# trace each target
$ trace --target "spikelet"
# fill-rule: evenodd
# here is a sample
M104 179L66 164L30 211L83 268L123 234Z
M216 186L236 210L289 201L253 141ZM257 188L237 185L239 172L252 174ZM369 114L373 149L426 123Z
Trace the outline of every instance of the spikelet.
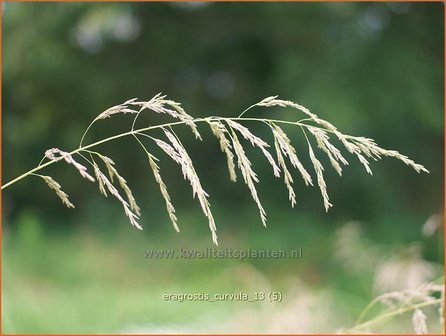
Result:
M165 134L171 143L172 147L176 153L172 158L175 157L174 161L180 164L182 169L183 177L188 180L192 188L193 193L193 197L197 196L198 199L203 212L208 219L209 227L211 231L213 242L218 246L215 222L210 208L210 204L208 200L208 195L202 187L200 180L195 170L193 163L185 149L176 137L167 129L163 128Z
M158 184L160 188L161 193L165 201L167 211L170 219L173 225L175 230L178 232L180 231L178 226L177 223L177 218L175 214L175 209L172 204L170 196L160 174L160 169L152 157L148 155L148 157L149 163L154 175L155 179Z
M45 176L37 175L44 179L44 180L49 187L55 191L57 196L59 197L63 204L64 204L69 208L75 208L75 207L70 201L67 194L61 189L61 185L57 182L51 177L49 176Z
M100 191L106 196L107 196L106 188L110 194L119 200L124 209L125 214L128 218L131 224L141 230L142 228L137 221L138 217L130 208L128 203L121 196L118 191L106 176L99 168L94 162L95 174L97 178Z
M413 314L412 319L414 330L417 335L423 334L427 334L428 333L427 329L426 320L427 318L425 314L420 309L416 309Z
M318 186L319 186L323 200L325 209L327 212L332 205L329 201L329 197L327 191L326 184L324 179L323 172L324 169L322 165L318 159L316 158L311 145L312 144L308 143L309 149L309 155L314 167L314 169L317 175Z
M296 203L296 197L294 189L292 185L294 182L292 176L288 170L279 144L277 140L277 138L275 138L275 148L277 156L278 163L282 170L283 170L284 176L284 182L288 190L289 194L289 198L292 208Z
M153 139L158 146L170 157L177 163L181 165L181 159L182 159L178 152L169 144L162 140L155 138L153 138Z
M115 177L126 195L130 208L136 215L140 216L140 207L138 206L131 190L127 184L126 180L120 175L115 167L114 161L104 155L97 153L97 154L101 159L104 163L107 169L111 181L112 183Z
M194 118L187 114L181 106L181 104L171 100L165 99L167 97L159 93L148 101L140 101L136 98L131 99L121 104L112 107L106 110L97 116L93 122L99 120L108 118L113 115L120 114L140 114L143 110L148 109L156 113L169 115L183 122L190 127L196 138L201 140L201 137L195 124ZM130 107L137 107L138 109L133 109Z
M179 114L179 119L185 122L185 124L189 126L197 139L202 140L201 136L194 121L194 118L189 115L185 111L181 106L181 104L171 100L164 100L164 103L174 108Z
M189 115L185 111L181 106L181 104L171 100L165 99L166 96L160 93L155 96L148 102L133 102L132 104L141 106L141 111L145 109L149 109L157 113L162 114L167 114L173 117L182 121L190 127L196 138L201 140L201 137L195 124L194 118Z
M305 107L294 102L287 100L277 99L278 96L271 96L264 99L260 102L252 106L276 107L274 106L285 107L290 107L298 110L302 112L310 118L313 121L318 124L331 131L336 131L336 127L327 121L319 118L318 116Z
M238 138L234 131L231 131L232 135L233 147L235 152L238 159L238 166L242 173L244 181L247 185L256 204L259 210L261 220L263 225L266 227L266 213L261 203L256 190L254 182L259 182L256 174L251 167L251 163L247 157L241 144L240 143Z
M121 104L111 107L99 114L95 119L96 120L94 121L108 118L113 115L118 114L124 114L128 113L131 114L135 114L140 113L136 110L134 110L128 107L129 104L133 104L137 99L138 98L133 98Z
M95 181L93 177L89 174L86 167L79 163L74 159L70 153L59 150L61 149L55 148L51 148L53 149L48 149L45 153L45 157L51 160L56 161L63 159L65 160L65 162L72 165L77 169L81 176L93 182Z
M247 140L249 140L253 147L257 147L261 149L262 152L269 162L273 169L274 176L280 177L280 169L276 163L274 159L267 149L269 146L265 141L251 133L247 128L236 122L227 118L226 120L229 126L239 131L242 136Z
M98 188L99 186L100 193L106 197L108 196L105 186L104 180L103 180L101 175L102 173L100 169L96 163L94 161L93 163L93 167L96 179L98 183Z
M361 163L363 164L366 170L369 174L373 174L369 166L369 161L365 158L368 157L376 161L377 160L381 159L382 156L389 157L393 157L401 161L407 165L413 168L417 173L423 172L430 173L423 165L415 163L414 161L410 159L406 156L394 150L389 150L382 148L377 145L373 139L363 137L347 136L343 134L336 130L335 134L349 152L356 155Z
M317 115L316 115L312 113L306 108L300 105L288 100L277 99L278 95L274 96L271 96L264 99L255 105L256 106L273 107L277 106L282 107L291 107L297 109L301 111L309 117L314 120L318 119Z
M231 181L236 182L237 175L236 174L234 160L234 156L232 152L232 147L230 142L226 136L227 132L228 132L225 126L220 121L216 120L209 120L208 123L213 133L217 138L219 140L221 151L226 154L227 162L228 169Z
M333 145L329 141L329 137L326 131L318 127L308 126L307 129L312 133L316 140L319 148L326 153L330 161L332 166L341 177L342 175L342 169L338 161L345 165L349 165L347 161L342 155L340 151Z
M313 185L311 176L306 170L298 158L295 149L292 145L290 140L284 131L277 125L273 124L271 128L273 132L274 137L278 144L284 156L288 157L291 163L301 174L306 186Z

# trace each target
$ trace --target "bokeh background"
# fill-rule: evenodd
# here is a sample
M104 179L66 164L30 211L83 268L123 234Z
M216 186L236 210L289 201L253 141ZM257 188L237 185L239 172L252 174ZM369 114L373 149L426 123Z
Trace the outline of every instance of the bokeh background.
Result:
M144 155L131 138L100 146L101 152L113 158L133 190L142 209L142 232L129 225L118 202L100 196L96 187L79 177L70 167L58 163L45 171L58 179L77 209L66 209L46 185L32 176L3 191L2 328L3 333L237 332L331 332L352 326L357 316L373 297L387 291L413 288L443 275L443 34L443 3L3 3L2 184L35 166L47 148L75 149L87 124L101 111L134 97L148 100L160 91L179 102L193 116L236 116L248 106L274 93L299 103L336 125L344 133L372 137L379 145L404 153L429 169L431 174L418 174L397 160L387 159L371 165L375 175L369 176L352 156L341 179L327 165L326 178L333 208L326 214L317 188L306 188L295 173L298 204L291 210L285 187L270 174L270 168L257 152L246 147L261 181L258 191L268 214L268 229L262 227L246 185L229 183L225 159L211 133L203 129L204 142L195 141L187 129L179 131L209 194L218 228L220 248L303 249L303 259L199 260L145 260L144 250L213 247L207 224L177 166L164 157L160 165L179 217L180 233L174 231ZM250 293L270 290L283 292L282 303L210 302L163 302L163 293ZM119 116L96 125L85 141L91 142L130 128L131 117ZM372 330L407 333L413 332L409 315L404 315ZM255 109L252 114L288 119L294 111ZM429 331L440 331L436 316L429 319ZM298 131L292 139L297 148L306 146ZM265 128L254 126L256 134L267 136ZM140 120L142 126L154 120L149 116ZM309 158L302 156L303 164L309 166Z

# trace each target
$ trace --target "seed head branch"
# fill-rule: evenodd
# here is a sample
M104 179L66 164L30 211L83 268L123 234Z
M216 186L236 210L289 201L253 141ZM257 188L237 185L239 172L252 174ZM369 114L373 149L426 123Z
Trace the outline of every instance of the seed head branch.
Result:
M307 141L309 155L326 211L333 206L330 202L323 172L325 168L316 156L308 137L314 138L318 149L328 157L330 164L340 176L348 162L343 153L343 149L357 158L363 165L367 173L372 174L369 160L377 161L384 157L392 157L411 167L418 173L428 171L425 167L395 150L389 150L379 147L373 139L342 134L334 125L318 116L305 107L292 101L279 99L278 96L270 96L249 107L237 117L232 118L215 116L203 118L194 118L185 111L180 104L159 93L149 100L144 102L134 98L101 112L88 126L81 138L79 147L69 153L56 148L48 149L38 166L15 178L1 187L3 190L31 175L40 176L68 208L74 207L59 184L50 176L36 174L41 170L59 161L64 161L75 168L82 177L92 182L97 182L100 192L105 196L111 194L120 202L131 224L142 230L138 222L141 212L131 188L124 177L119 173L113 160L107 156L92 149L127 136L133 136L148 156L149 165L166 205L167 212L175 230L179 231L176 215L166 185L161 176L158 160L139 137L152 139L152 145L159 147L167 156L180 166L183 176L190 184L193 197L197 197L200 207L207 218L213 241L217 245L216 227L209 200L209 195L204 189L191 158L173 128L185 124L198 140L203 140L197 128L200 123L206 123L219 142L221 151L225 154L230 181L236 182L237 178L235 159L242 176L258 208L262 223L266 227L266 212L262 205L256 187L259 180L238 136L239 135L259 149L272 168L274 176L278 177L282 174L288 193L288 197L292 207L296 204L295 182L286 161L299 172L306 186L313 186L313 178L300 159L303 149L294 147L283 127L288 126L300 127ZM84 139L95 123L101 120L113 117L119 114L130 114L134 116L130 130L84 145ZM294 121L281 120L270 118L242 117L249 111L256 107L269 108L288 108L303 114L304 118ZM275 157L270 153L271 145L243 124L248 121L266 124L272 130ZM141 113L150 113L163 114L175 120L171 122L139 128L135 127ZM75 154L83 156L93 168L93 177L85 166L74 159ZM153 130L161 130L166 138L162 139L150 134ZM341 146L337 148L331 141L331 137L337 138ZM101 170L99 163L104 167L109 177ZM82 153L89 153L91 160L87 159ZM124 192L122 196L117 188ZM93 158L99 159L97 164Z

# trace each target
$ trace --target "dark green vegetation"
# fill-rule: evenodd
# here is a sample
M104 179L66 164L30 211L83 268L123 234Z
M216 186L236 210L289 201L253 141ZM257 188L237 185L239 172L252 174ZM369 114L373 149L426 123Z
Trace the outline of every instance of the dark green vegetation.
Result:
M274 94L300 103L348 134L372 137L381 146L397 150L425 166L431 174L417 174L397 160L387 159L370 165L375 174L370 177L354 159L340 179L323 156L328 190L334 207L326 214L317 188L307 189L295 173L297 205L291 210L283 183L271 176L267 162L253 149L245 146L261 181L257 189L268 214L268 229L263 228L245 184L229 182L225 159L210 131L201 128L205 141L197 142L185 126L178 133L188 149L212 203L221 248L304 248L303 260L228 260L180 261L143 259L147 248L197 248L212 247L207 224L177 166L159 152L161 170L178 213L181 234L175 233L164 210L164 205L144 155L130 138L103 146L100 151L113 158L141 205L143 233L130 226L116 201L101 197L96 187L79 177L70 167L57 163L45 172L58 179L77 209L66 209L41 180L31 176L3 192L3 331L29 333L153 331L221 331L210 327L222 321L224 330L233 331L253 314L261 315L271 328L288 317L314 318L313 324L290 330L278 327L273 331L332 332L339 327L350 327L361 310L380 291L374 288L379 264L387 261L404 260L404 265L431 265L435 272L420 272L426 281L442 274L442 232L423 238L420 227L433 214L443 211L443 4L233 4L44 4L7 3L3 8L3 184L36 165L49 147L74 150L87 124L101 111L134 97L149 99L161 91L180 103L194 117L211 115L236 116L252 103ZM167 303L161 300L163 292L221 292L256 291L267 283L284 294L287 300L275 306L241 303ZM357 262L369 254L371 266L365 271L337 256L342 228L350 221L361 221L360 241L352 242L351 258ZM129 129L132 118L118 116L94 126L85 143ZM250 114L295 120L295 111L255 109ZM293 141L305 166L310 167L305 141L297 130ZM393 326L398 332L410 332L410 315ZM310 296L323 309L314 311L299 302ZM165 121L158 116L146 115L137 122L141 125ZM251 131L268 138L267 128L250 124ZM268 329L255 323L247 332ZM420 242L415 253L413 242Z

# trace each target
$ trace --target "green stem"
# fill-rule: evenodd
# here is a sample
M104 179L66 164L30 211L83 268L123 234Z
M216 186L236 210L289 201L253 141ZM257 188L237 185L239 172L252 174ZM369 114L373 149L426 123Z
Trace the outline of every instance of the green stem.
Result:
M362 312L357 319L355 323L355 325L357 325L361 322L362 322L364 318L370 310L381 298L382 297L378 297L374 299L366 306L366 307Z
M373 307L382 300L382 295L379 296L374 298L366 307L361 313L357 319L355 323L355 325L357 325L361 323L364 319L367 314L371 309ZM442 276L432 281L432 284L441 283L444 277ZM409 303L411 303L407 301L411 299L407 299L401 304L404 305Z
M403 308L401 308L395 311L385 314L376 317L370 320L360 324L353 327L352 330L362 330L380 322L383 322L383 320L414 310L420 308L432 305L440 304L442 301L441 299L437 299L437 300L426 302L421 303Z
M239 119L247 112L252 108L258 105L256 104L254 104L250 106L243 111L237 118L238 119Z

